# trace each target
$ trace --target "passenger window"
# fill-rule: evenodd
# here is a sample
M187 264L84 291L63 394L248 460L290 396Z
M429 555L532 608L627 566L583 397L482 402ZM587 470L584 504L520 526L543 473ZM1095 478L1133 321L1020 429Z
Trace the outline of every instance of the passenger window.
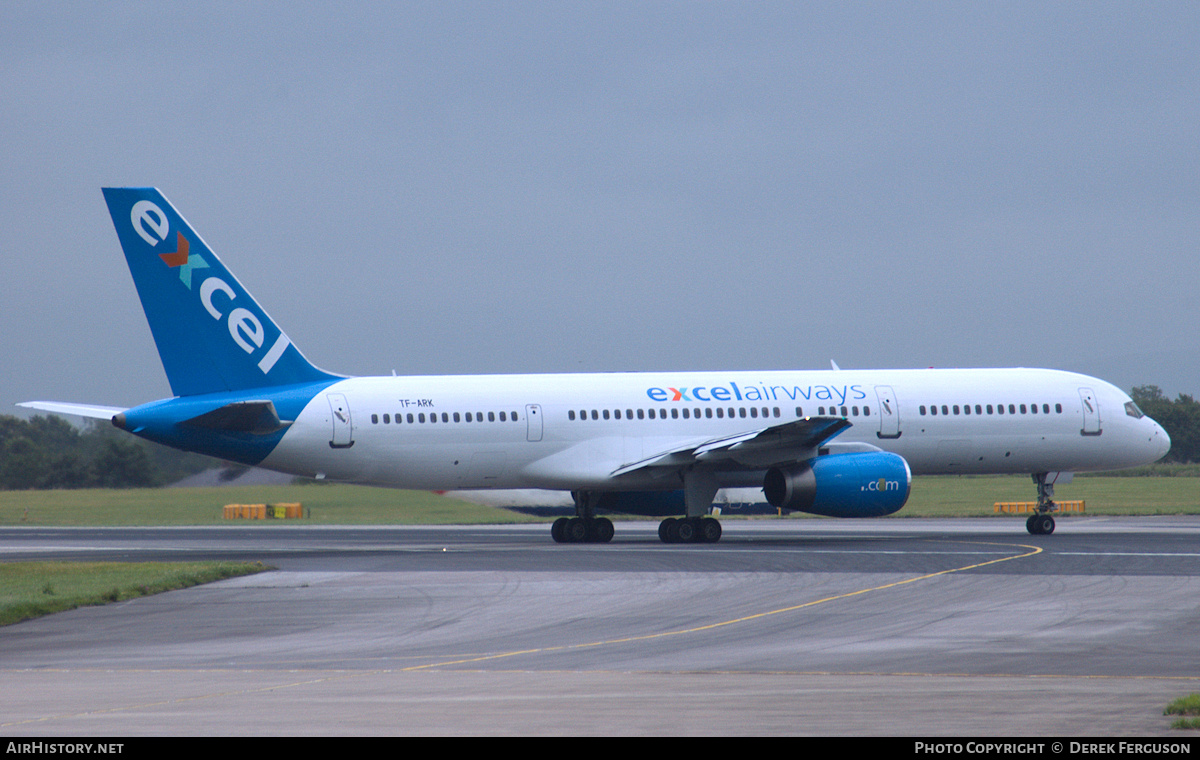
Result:
M724 408L722 408L718 407L716 410L716 414L718 419L724 418Z
M378 424L379 420L377 414L372 414L371 417L372 424Z

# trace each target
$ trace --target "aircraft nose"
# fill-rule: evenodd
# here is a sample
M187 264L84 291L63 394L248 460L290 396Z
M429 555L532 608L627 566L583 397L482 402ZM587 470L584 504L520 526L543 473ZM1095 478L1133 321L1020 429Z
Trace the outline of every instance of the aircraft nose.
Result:
M1155 453L1155 461L1165 456L1170 449L1171 443L1170 437L1167 433L1157 422L1153 422L1153 433L1151 440Z

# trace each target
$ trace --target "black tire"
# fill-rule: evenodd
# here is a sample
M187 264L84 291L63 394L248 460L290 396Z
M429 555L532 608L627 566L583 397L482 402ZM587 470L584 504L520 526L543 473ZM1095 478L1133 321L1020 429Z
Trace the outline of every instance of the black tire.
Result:
M551 535L554 541L558 543L562 543L566 542L566 527L570 519L565 517L560 517L553 522L551 529Z
M698 527L695 520L691 518L677 521L674 532L678 537L678 541L682 543L691 543L696 541L699 535Z
M1054 518L1050 515L1046 514L1036 514L1028 518L1026 527L1029 533L1035 535L1048 535L1053 533L1056 526Z
M589 536L591 542L600 543L607 543L611 541L615 533L615 529L611 521L603 517L592 520L590 525Z
M706 517L701 521L700 530L700 534L701 540L705 543L715 543L719 541L722 535L722 526L720 522L714 518L710 517Z
M576 517L569 519L564 532L566 537L566 541L570 543L582 543L586 541L588 537L588 527L587 522L582 518Z
M677 522L675 518L667 518L660 522L658 533L660 540L664 543L673 543L672 532L675 523Z

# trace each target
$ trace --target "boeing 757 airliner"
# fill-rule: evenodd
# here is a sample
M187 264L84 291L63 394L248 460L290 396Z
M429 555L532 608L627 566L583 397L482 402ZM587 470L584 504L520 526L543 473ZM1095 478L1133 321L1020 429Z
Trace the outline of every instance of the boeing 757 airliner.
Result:
M615 530L602 511L664 516L658 532L664 542L716 542L723 530L710 511L719 487L759 487L778 509L844 517L882 516L898 511L907 501L913 473L1028 473L1037 485L1038 509L1026 522L1030 533L1047 534L1055 529L1053 487L1074 472L1122 468L1154 462L1169 450L1169 436L1119 389L1094 377L1045 369L962 369L343 377L313 366L156 188L108 188L103 191L174 396L129 409L55 402L27 402L22 407L107 419L126 432L180 449L311 478L412 489L552 489L572 492L578 516L556 520L550 533L558 542L608 542Z

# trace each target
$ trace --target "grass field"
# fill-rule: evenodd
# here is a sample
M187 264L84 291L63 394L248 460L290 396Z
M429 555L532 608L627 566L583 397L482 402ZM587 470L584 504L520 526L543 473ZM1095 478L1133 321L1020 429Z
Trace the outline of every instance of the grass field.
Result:
M537 519L501 509L479 506L432 493L329 484L284 486L54 491L0 491L0 525L70 526L75 525L197 525L230 523L221 517L224 504L302 502L306 516L301 522L309 524L471 524L529 522ZM1136 515L1159 514L1200 514L1200 477L1105 477L1078 477L1070 484L1057 486L1057 500L1085 500L1088 514ZM916 477L909 502L893 519L908 517L992 517L996 501L1033 501L1036 489L1028 476L970 476L962 477ZM274 520L241 522L280 524Z
M260 563L230 562L152 563L70 562L31 562L27 563L0 563L0 625L7 625L29 619L82 606L100 605L263 571L268 568Z
M0 491L0 525L93 526L98 525L121 526L226 524L222 514L224 504L302 503L306 517L301 522L312 524L466 524L523 522L532 519L516 513L484 507L422 491L408 491L333 484L325 485L100 490Z

